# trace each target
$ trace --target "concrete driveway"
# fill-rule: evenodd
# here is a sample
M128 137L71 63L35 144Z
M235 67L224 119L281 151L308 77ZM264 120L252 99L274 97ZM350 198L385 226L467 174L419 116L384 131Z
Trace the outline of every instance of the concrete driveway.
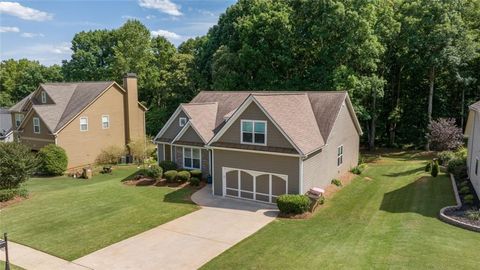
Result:
M174 220L165 224L107 247L75 260L74 263L93 269L196 269L250 235L254 233L274 219L278 213L276 206L246 201L211 196L211 186L207 186L192 195L192 200L203 207L197 211Z

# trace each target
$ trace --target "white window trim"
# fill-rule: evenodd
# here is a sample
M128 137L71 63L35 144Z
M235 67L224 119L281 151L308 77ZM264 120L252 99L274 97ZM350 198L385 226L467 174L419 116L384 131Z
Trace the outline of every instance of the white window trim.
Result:
M102 129L109 129L110 127L109 115L102 115L101 117L101 121ZM103 123L104 125L103 118L106 117L107 119L107 127L104 127ZM87 128L88 126L88 119L87 121Z
M343 144L337 147L337 168L343 165L344 150L344 146ZM338 149L341 148L342 150L340 156L338 153ZM339 164L338 165L338 161L341 156L341 161L343 161Z
M202 163L202 153L201 148L193 147L181 147L183 148L182 157L183 168L190 169L200 169L201 171ZM193 159L194 161L193 154L193 149L198 149L199 151L199 166L201 167L197 168L193 167ZM190 152L191 162L192 166L190 167L185 166L185 151L187 148Z
M187 123L187 118L185 117L180 117L179 120L179 125L180 127L184 127Z
M88 131L88 117L80 117L79 124L80 122L80 130L81 132L85 132ZM87 126L86 130L82 130L82 125L81 121L82 119L86 119L86 126Z
M40 120L39 117L33 117L33 133L38 134L42 133L41 132L40 124ZM35 131L35 127L38 126L38 132ZM38 122L38 125L36 125L36 122Z
M19 127L23 121L24 117L24 115L19 113L16 113L15 116L15 123L16 127Z
M46 93L47 92L43 91L41 93L41 101L43 104L47 103Z
M267 121L263 120L254 120L242 119L241 121L240 130L240 134L241 144L255 145L259 145L266 146L267 144ZM265 138L264 143L255 143L255 123L264 123L265 125ZM243 139L243 123L246 122L252 122L252 141L254 142L244 142Z

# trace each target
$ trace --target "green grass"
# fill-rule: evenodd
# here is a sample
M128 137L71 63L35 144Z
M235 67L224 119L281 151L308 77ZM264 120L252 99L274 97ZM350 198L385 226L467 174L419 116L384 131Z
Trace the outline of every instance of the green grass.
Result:
M11 263L10 264L10 270L25 270L24 268L14 265ZM0 260L0 269L4 269L5 265L5 261Z
M1 210L0 215L0 232L8 232L9 240L29 246L68 260L72 260L119 241L147 230L196 210L197 206L187 199L192 190L188 188L175 190L167 187L136 187L124 185L120 182L136 172L136 168L128 167L121 167L113 171L113 175L99 175L90 180L80 180L67 177L45 178L37 178L29 180L26 185L30 193L30 198Z
M478 249L480 241L480 234L464 230L444 223L435 217L443 206L455 204L450 181L446 175L440 174L436 179L423 172L426 162L419 155L401 154L393 154L379 160L374 164L370 164L363 174L336 194L310 220L294 220L278 219L265 227L255 234L225 252L205 265L204 269L390 269L476 269L479 265ZM365 177L373 179L368 181Z

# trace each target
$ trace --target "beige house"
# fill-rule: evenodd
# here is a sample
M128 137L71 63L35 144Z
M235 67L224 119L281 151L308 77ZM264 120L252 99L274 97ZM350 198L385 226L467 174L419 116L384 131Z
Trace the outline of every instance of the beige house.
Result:
M467 123L465 131L465 136L468 137L468 155L467 160L468 174L474 188L478 196L480 197L480 100L470 106L470 109Z
M112 145L125 146L128 142L137 138L145 138L145 114L146 108L138 102L137 79L134 73L125 74L123 87L113 81L103 82L44 83L39 88L10 109L15 135L20 141L30 146L32 150L36 151L48 144L55 144L65 149L68 156L68 169L94 163L96 158L102 149Z
M181 104L155 138L158 148L158 160L172 160L180 167L191 169L201 169L205 175L212 175L214 195L228 196L271 203L275 203L278 196L282 194L302 194L314 187L325 187L334 179L358 164L359 144L359 137L362 131L347 93L343 92L224 92L202 91L189 103Z

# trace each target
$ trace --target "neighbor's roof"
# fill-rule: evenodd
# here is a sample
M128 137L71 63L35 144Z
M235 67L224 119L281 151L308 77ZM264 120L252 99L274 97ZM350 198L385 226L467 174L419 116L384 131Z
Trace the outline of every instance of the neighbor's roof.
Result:
M480 101L477 102L469 106L470 109L480 112Z
M34 92L31 93L20 101L14 105L9 109L12 112L21 112L24 106L30 99Z
M344 101L348 94L344 91L333 91L329 92L321 91L294 92L270 91L257 92L247 91L234 92L216 91L202 91L190 103L181 105L204 139L213 138L235 113L242 104L251 96L291 140L299 150L305 154L309 153L325 145ZM197 122L201 120L205 122L199 129ZM166 141L158 134L156 141ZM360 128L357 124L357 128L361 134Z

